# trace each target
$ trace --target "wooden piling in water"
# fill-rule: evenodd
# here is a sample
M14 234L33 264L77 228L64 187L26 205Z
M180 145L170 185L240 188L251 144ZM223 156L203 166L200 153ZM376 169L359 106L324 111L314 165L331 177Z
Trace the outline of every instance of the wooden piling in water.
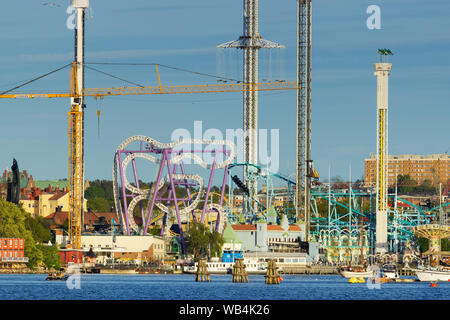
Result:
M279 279L278 269L275 260L271 259L268 262L266 274L265 279L265 283L268 284L280 284L280 277Z
M235 264L233 265L232 272L233 277L232 278L232 282L241 282L248 283L248 275L245 269L245 265L242 258L237 258L239 259L235 259Z
M210 275L207 268L206 259L200 259L197 266L196 276L195 281L197 282L201 281L200 282L206 281L204 282L210 282Z

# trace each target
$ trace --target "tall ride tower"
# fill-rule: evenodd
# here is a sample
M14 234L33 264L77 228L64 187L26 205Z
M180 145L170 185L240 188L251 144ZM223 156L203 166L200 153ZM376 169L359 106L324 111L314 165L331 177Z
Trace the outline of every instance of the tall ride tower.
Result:
M305 235L306 241L309 241L310 217L310 193L312 168L311 151L311 54L312 0L297 0L298 4L297 8L298 10L297 15L298 21L297 40L298 44L297 51L297 81L298 85L297 94L297 137L296 160L296 213L298 219L302 210L302 203L305 222Z
M83 223L84 176L84 114L83 110L85 106L84 102L84 98L82 94L84 89L84 29L85 11L89 6L89 0L72 0L71 4L75 11L76 16L75 35L75 59L72 74L72 89L71 108L68 114L69 116L69 235L71 244L74 249L81 249L81 234Z
M387 177L388 151L388 79L392 64L383 61L383 57L393 54L389 49L379 49L380 61L374 65L375 70L374 75L377 76L377 152L376 175L376 238L375 253L385 254L388 250L387 227L387 219L388 209L387 194L388 190Z
M244 11L243 18L243 35L236 40L216 46L222 48L237 48L243 50L243 82L250 85L251 89L258 81L258 50L265 48L283 48L284 46L273 42L262 39L259 33L258 26L258 0L243 0ZM244 134L243 149L244 163L258 165L258 91L244 91L243 96L243 128ZM244 166L243 176L249 190L249 198L245 199L243 206L244 212L251 211L256 212L258 209L256 201L257 191L257 173L255 168L251 166Z

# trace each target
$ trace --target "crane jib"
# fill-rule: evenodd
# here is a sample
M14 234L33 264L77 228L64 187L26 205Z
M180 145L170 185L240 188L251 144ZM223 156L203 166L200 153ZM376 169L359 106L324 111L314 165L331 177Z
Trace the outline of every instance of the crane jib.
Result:
M255 91L284 90L296 90L298 87L296 82L265 82L267 83L244 84L222 84L206 85L176 86L169 86L161 87L157 86L145 87L129 87L107 88L85 88L80 95L85 96L101 97L106 96L129 95L169 94L198 93L213 93L232 92ZM68 98L76 96L70 93L19 93L17 94L8 94L0 95L0 98L6 99L27 98Z

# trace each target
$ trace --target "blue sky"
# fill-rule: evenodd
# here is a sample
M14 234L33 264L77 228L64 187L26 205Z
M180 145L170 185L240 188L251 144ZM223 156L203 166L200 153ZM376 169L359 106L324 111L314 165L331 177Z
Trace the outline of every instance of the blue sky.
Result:
M389 98L389 150L391 154L413 153L418 154L443 153L450 149L448 125L450 118L450 18L450 2L446 0L421 1L415 0L344 0L315 0L313 8L312 108L312 154L315 165L323 179L327 178L329 164L333 175L348 178L350 164L353 181L363 175L363 160L376 149L376 80L373 71L377 48L389 48L393 51ZM123 62L156 63L234 78L240 77L241 51L222 52L215 45L238 38L242 33L242 1L180 0L129 1L91 0L92 9L86 27L86 62ZM138 134L147 135L167 143L173 130L183 128L193 131L194 121L203 120L203 128L234 129L242 126L242 93L192 95L109 97L98 103L93 99L87 99L85 143L87 179L111 179L114 150L125 138ZM0 64L0 89L4 90L71 62L73 58L73 31L66 28L68 1L53 0L54 6L43 5L49 1L16 0L4 3L0 15L1 39ZM37 179L67 178L68 166L67 115L69 99L0 100L0 170L11 167L13 157ZM265 38L286 45L286 50L260 53L260 77L296 81L296 0L260 0L260 34ZM295 172L296 92L260 93L259 128L280 130L280 172L287 175ZM151 86L157 83L154 67L98 66L93 67L135 82ZM67 69L20 90L24 92L46 92L67 89L69 80ZM163 85L216 83L214 79L162 68L160 72ZM86 87L124 86L123 82L86 70ZM374 4L381 7L381 30L370 30L366 27L367 7ZM99 139L96 113L98 106L102 111Z

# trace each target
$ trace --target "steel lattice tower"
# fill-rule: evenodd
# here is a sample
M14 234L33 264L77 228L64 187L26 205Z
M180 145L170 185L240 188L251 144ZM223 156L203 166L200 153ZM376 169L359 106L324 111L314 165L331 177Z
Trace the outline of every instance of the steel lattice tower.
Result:
M71 109L68 114L69 116L69 233L71 244L74 249L81 249L81 235L83 223L84 176L84 98L82 94L84 87L84 27L85 11L89 6L89 0L72 0L71 5L75 8L76 12L75 45L75 59L72 77L72 89L74 96L71 100Z
M236 40L225 43L217 46L220 48L237 48L243 50L243 82L250 85L251 89L258 81L258 50L264 48L283 48L284 46L273 42L262 39L259 33L258 26L258 0L244 0L243 3L243 35ZM245 91L243 94L243 126L244 140L243 147L244 163L258 165L258 91ZM250 166L244 166L244 173L243 171L244 180L248 185L250 197L256 198L257 192L257 184L255 168ZM258 210L256 202L248 198L244 203L244 212L248 210L253 211Z
M311 197L310 193L312 161L311 158L311 34L312 0L298 0L298 21L297 40L298 44L297 51L297 81L298 85L297 96L297 140L296 163L296 214L299 219L303 204L305 223L305 235L306 241L309 241L310 215L310 202Z

